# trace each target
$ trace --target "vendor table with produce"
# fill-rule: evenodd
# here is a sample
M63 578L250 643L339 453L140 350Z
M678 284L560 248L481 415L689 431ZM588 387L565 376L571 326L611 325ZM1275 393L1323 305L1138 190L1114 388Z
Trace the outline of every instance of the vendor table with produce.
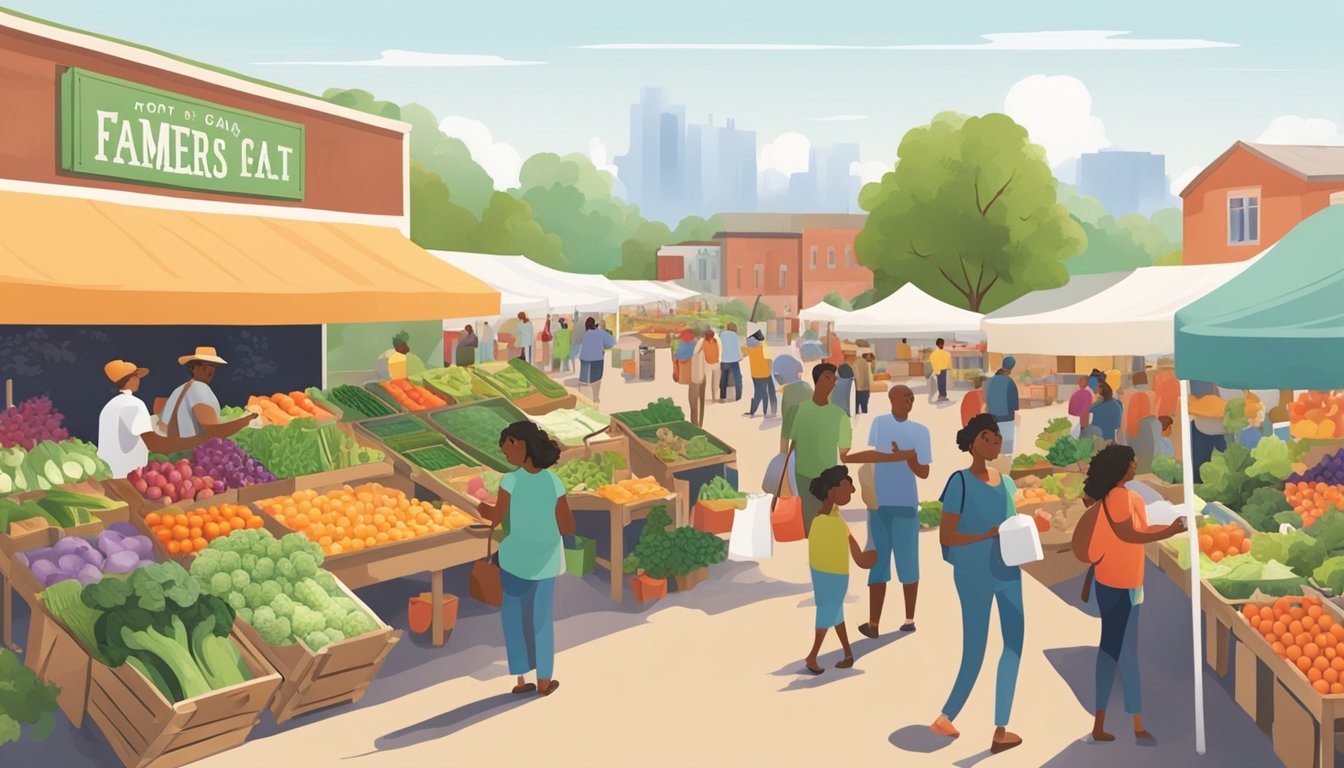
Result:
M701 428L686 421L684 411L669 398L661 398L642 409L612 414L614 422L631 441L631 468L637 474L651 476L662 485L676 492L679 500L675 519L680 526L688 522L690 511L687 501L698 496L700 486L723 474L736 464L735 450Z

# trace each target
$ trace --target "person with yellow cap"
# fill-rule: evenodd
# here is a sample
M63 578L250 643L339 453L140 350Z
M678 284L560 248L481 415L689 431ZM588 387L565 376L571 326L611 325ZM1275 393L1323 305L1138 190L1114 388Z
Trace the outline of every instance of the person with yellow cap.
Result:
M133 471L147 465L150 451L165 453L188 449L204 441L205 437L178 439L169 438L154 431L148 408L136 394L140 387L141 379L148 375L149 371L130 362L118 359L104 365L104 372L118 392L100 411L97 454L109 465L114 479L124 479Z
M220 404L209 386L219 366L227 364L217 353L215 347L196 347L195 353L177 358L178 362L188 370L190 379L171 393L160 414L160 421L167 436L171 438L226 438L240 431L259 415L255 413L227 422L220 422Z

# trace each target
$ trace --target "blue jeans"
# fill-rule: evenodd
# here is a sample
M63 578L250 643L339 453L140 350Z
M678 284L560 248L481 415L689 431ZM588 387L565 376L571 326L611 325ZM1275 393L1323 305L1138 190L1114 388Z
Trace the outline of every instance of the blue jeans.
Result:
M898 579L903 584L914 584L919 582L919 557L918 550L919 522L917 509L908 507L883 506L870 511L869 523L872 542L877 554L877 562L869 572L868 585L891 582L891 564L894 558Z
M528 580L513 575L506 570L501 569L503 592L501 614L510 675L522 676L535 668L538 679L552 679L554 663L553 596L555 579Z
M1141 605L1131 605L1130 589L1114 588L1098 583L1094 586L1101 617L1102 629L1096 664L1096 709L1107 709L1118 667L1121 680L1125 712L1132 714L1141 712L1140 671L1138 653L1138 625Z
M778 408L775 391L771 384L771 378L753 378L754 392L749 411L754 416L758 402L761 406L763 416L769 416L772 408L778 414Z
M719 400L726 400L730 376L732 378L735 395L735 400L741 400L743 393L743 379L740 367L740 361L736 362L726 362L720 363Z
M856 390L855 395L855 413L869 413L868 409L871 391L869 390Z
M946 399L948 371L945 369L937 374L937 378L938 390L940 399Z
M964 707L984 661L992 603L997 602L1004 647L998 664L995 701L995 726L1006 726L1011 713L1024 638L1024 613L1020 580L996 580L983 569L954 567L954 581L960 601L963 625L963 646L961 663L952 691L941 712L953 721Z

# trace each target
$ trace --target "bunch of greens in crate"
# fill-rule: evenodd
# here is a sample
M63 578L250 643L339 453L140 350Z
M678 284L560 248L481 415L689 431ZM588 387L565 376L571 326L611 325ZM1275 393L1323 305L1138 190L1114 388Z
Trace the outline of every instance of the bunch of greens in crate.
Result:
M669 531L672 522L664 507L655 507L649 514L637 545L625 564L626 568L642 568L649 577L657 579L686 575L700 568L707 567L723 562L727 555L727 542L718 536L686 526Z
M712 480L700 486L697 496L698 500L703 501L732 500L738 500L746 498L747 494L736 489L732 485L726 478L717 474Z
M626 468L626 460L616 451L603 451L593 455L591 459L578 459L567 462L556 469L556 474L564 484L567 493L580 492L591 492L614 482L615 472Z
M92 522L96 513L117 508L120 504L104 496L72 492L61 489L53 489L37 499L21 503L6 499L0 499L0 533L7 533L11 524L32 518L43 518L51 527L68 528Z
M418 417L410 415L402 415L365 422L359 425L376 437L390 449L399 453L446 444L446 440L442 434L432 428Z
M248 454L260 461L277 478L289 478L352 467L384 460L384 454L380 451L360 445L355 439L331 423L319 425L308 419L297 419L284 426L270 426L242 430L231 438Z
M428 447L410 451L404 453L405 458L425 470L435 472L458 466L475 467L480 465L452 446L445 444Z
M431 417L451 434L486 458L495 469L506 470L511 468L499 447L500 434L509 423L504 416L489 406L479 404L459 408L455 408L435 413Z
M474 367L476 374L481 376L510 400L520 399L532 393L535 388L522 373L507 363L481 363Z
M1038 454L1020 454L1014 457L1011 467L1013 470L1030 469L1038 467L1047 463L1045 456Z
M564 387L553 380L543 372L526 361L519 358L513 358L508 361L508 365L522 375L526 381L536 387L538 392L548 398L555 399L566 397L568 393Z
M1305 451L1306 447L1287 443L1275 436L1262 438L1252 451L1233 441L1224 451L1214 451L1210 460L1200 467L1201 482L1196 488L1197 494L1206 501L1215 501L1235 510L1240 510L1257 489L1268 487L1282 487L1283 483L1293 472L1292 466Z
M1076 439L1067 434L1059 434L1047 451L1046 458L1049 463L1057 467L1067 467L1089 461L1096 451L1096 442L1090 437L1084 437Z
M642 409L633 411L619 412L612 414L614 418L633 428L645 427L685 420L685 412L670 398L660 398Z
M1042 451L1049 451L1060 437L1069 435L1072 428L1072 422L1066 418L1060 417L1051 420L1039 435L1035 444Z
M470 368L459 366L444 367L425 371L421 378L423 382L450 396L458 403L464 403L479 400L483 397L475 391L472 372Z
M1171 484L1179 484L1183 482L1183 465L1172 456L1162 454L1157 456L1152 460L1151 467L1152 474L1164 482Z
M55 724L54 713L60 688L53 684L46 683L38 679L34 671L25 666L15 653L4 647L0 647L0 748L10 742L18 742L26 725L30 739L40 742L49 736Z
M1256 530L1267 532L1277 532L1282 524L1287 524L1300 529L1303 525L1302 516L1294 511L1281 488L1270 486L1255 489L1240 509L1241 516Z
M322 393L322 397L342 409L345 421L386 416L397 413L392 407L363 388L342 384Z

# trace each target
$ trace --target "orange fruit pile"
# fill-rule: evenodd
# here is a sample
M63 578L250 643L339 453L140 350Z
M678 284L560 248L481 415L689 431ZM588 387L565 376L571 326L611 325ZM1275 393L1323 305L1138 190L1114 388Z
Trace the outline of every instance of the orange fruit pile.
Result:
M1250 552L1251 546L1251 541L1242 528L1234 523L1203 526L1199 528L1199 539L1200 551L1215 562L1221 561L1224 557L1229 557Z
M260 502L258 506L284 526L302 533L321 546L325 555L336 555L441 532L459 529L479 521L451 504L438 505L408 497L403 492L374 483L353 487L347 486L322 494L310 489Z
M171 555L190 554L204 550L209 542L218 537L227 536L233 531L248 528L263 528L264 520L246 506L234 504L215 505L183 512L172 506L160 512L150 512L145 517L145 524Z
M1303 519L1303 527L1309 527L1331 508L1344 510L1344 486L1327 484L1322 482L1304 482L1286 482L1284 486L1285 499Z
M1344 436L1344 399L1339 392L1306 391L1299 395L1295 401L1289 405L1290 433L1292 437L1304 439L1336 439Z
M395 400L409 411L417 411L446 406L447 402L432 392L405 379L395 379L390 381L382 382L381 385Z
M1280 598L1271 604L1247 604L1241 610L1242 615L1271 645L1276 654L1290 662L1310 681L1313 688L1321 694L1344 694L1344 627L1322 606L1319 597L1309 596L1301 598Z

